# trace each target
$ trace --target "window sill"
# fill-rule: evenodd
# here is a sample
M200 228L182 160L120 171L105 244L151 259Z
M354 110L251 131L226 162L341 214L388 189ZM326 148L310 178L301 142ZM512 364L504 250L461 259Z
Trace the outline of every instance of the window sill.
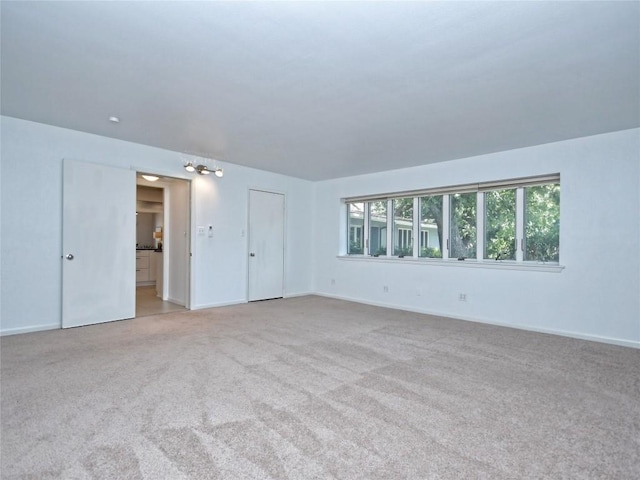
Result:
M455 259L434 259L407 257L403 258L393 257L375 257L360 255L337 255L338 260L380 263L394 263L418 265L444 266L451 267L514 270L559 273L566 267L561 265L550 263L502 261L487 260L479 261L475 259L469 259L462 261Z

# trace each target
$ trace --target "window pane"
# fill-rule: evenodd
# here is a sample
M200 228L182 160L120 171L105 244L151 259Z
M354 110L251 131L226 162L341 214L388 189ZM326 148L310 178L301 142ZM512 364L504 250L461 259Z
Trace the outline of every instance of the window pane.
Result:
M484 194L485 204L485 246L484 259L501 259L516 260L516 248L515 244L516 232L515 226L516 216L516 190L514 189L488 191Z
M472 193L454 194L450 196L450 258L475 258L476 254L476 210L477 196L475 192Z
M442 221L443 195L423 197L420 200L420 244L419 257L442 258Z
M363 254L364 236L363 224L364 216L364 203L349 203L348 206L348 254Z
M393 209L394 213L393 224L393 256L413 256L413 198L401 198L393 200Z
M387 252L387 201L369 202L369 255L386 256Z
M533 261L559 261L559 235L560 213L560 184L549 184L525 188L525 239L524 260Z

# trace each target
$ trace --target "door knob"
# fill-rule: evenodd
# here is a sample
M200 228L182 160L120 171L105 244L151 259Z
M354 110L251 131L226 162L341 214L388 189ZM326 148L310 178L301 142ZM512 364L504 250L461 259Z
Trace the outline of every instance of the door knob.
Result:
M250 255L251 257L255 257L255 253L253 252L251 252Z
M72 260L74 259L74 255L72 254L67 254L65 258L68 260Z

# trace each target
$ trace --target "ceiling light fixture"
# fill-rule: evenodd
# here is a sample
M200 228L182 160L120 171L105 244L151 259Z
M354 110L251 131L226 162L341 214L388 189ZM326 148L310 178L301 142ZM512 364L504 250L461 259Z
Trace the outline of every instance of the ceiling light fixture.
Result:
M158 180L160 178L157 176L153 175L143 174L142 177L143 178L146 180L150 182L154 182Z
M206 165L198 165L196 168L197 173L201 175L209 175L211 172Z
M115 123L119 123L120 121L119 117L115 116L110 116L109 119L110 122Z
M224 169L216 165L216 160L210 158L187 154L182 154L182 160L183 168L190 173L196 173L200 175L209 175L213 173L216 177L221 178L224 176Z

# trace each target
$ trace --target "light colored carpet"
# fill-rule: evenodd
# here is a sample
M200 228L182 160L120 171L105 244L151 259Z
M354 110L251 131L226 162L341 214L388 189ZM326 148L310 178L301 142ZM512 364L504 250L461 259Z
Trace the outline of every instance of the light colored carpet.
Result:
M311 296L193 312L177 313L87 327L1 338L1 474L5 479L287 479L572 478L636 479L640 470L640 350L403 312Z

